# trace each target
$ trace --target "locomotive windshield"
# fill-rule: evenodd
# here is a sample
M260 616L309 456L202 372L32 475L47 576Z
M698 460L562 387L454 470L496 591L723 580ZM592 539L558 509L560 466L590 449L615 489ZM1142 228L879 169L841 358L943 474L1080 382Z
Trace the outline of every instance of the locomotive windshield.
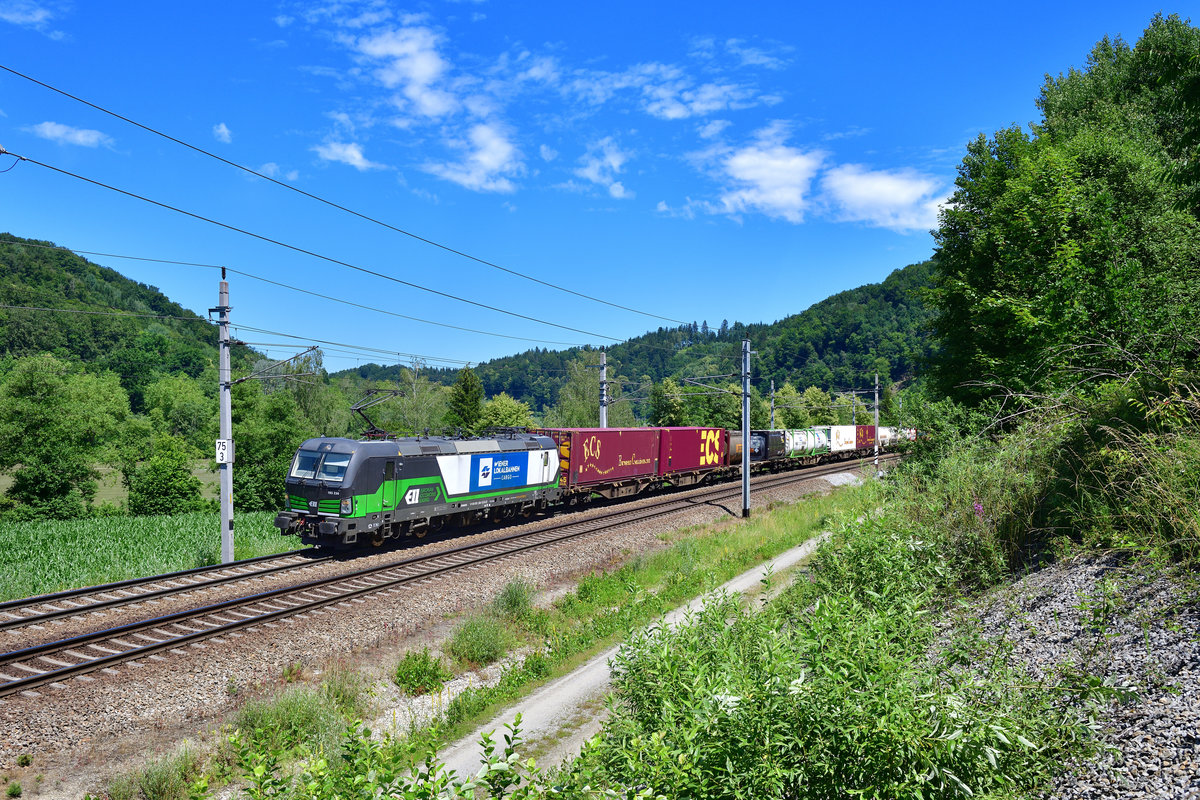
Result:
M293 462L290 477L322 480L332 482L342 482L352 454L326 452L322 453L317 451L301 449L297 454Z

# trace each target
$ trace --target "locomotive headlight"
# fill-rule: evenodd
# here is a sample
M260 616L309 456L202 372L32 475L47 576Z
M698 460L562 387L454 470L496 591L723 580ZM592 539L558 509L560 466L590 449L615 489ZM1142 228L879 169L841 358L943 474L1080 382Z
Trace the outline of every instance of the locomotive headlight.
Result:
M353 510L353 498L346 498L341 500L341 514L346 515L351 514Z

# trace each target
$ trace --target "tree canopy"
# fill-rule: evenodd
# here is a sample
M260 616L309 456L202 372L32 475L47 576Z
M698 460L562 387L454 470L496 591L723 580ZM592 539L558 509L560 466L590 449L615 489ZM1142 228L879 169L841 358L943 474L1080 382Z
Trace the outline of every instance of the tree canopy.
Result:
M931 374L939 391L974 402L993 395L1047 391L1072 380L1071 368L1085 351L1090 370L1120 369L1129 352L1152 352L1166 360L1195 357L1178 346L1190 332L1200 294L1200 225L1186 204L1197 186L1179 181L1195 151L1193 138L1200 121L1184 109L1180 88L1200 70L1200 31L1174 17L1156 16L1136 47L1106 37L1091 51L1086 69L1047 79L1038 100L1045 119L1028 133L1015 126L972 141L961 164L952 201L941 213L934 285L927 298L936 313L931 324L938 351Z

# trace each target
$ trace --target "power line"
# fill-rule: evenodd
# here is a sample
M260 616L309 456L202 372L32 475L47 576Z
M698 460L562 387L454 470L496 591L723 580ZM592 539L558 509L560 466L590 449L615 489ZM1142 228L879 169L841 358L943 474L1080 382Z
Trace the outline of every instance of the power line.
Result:
M191 262L81 250L54 245L43 245L20 242L20 246L59 250L78 254L164 264L212 269L224 269L229 272L276 286L334 302L417 322L467 332L507 339L545 344L563 345L569 347L579 347L584 345L578 343L536 339L473 329L433 320L429 320L334 297L273 280L248 272L220 265Z
M11 154L22 160L47 169L118 193L240 234L347 268L446 298L521 319L593 337L619 342L619 338L567 326L500 308L420 285L383 273L362 267L226 223L124 190L113 186L28 157L13 153L0 146L0 154Z
M456 359L443 358L363 346L340 342L317 339L310 336L303 336L238 324L231 323L231 327L256 333L319 343L338 347L347 348L363 353L373 353L385 355L397 355L406 358L419 358L428 361L434 361L447 363L468 364L473 362Z
M400 228L288 184L162 132L3 65L1 69L76 101L201 154L319 202L445 251L526 280L585 299L648 317L684 324L683 321L643 311L605 300L557 285L502 266Z

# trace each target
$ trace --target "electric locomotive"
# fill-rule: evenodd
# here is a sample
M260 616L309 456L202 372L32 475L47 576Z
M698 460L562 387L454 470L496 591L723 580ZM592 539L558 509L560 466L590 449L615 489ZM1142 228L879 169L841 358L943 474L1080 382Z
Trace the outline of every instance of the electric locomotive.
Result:
M360 441L346 438L316 438L305 441L296 453L285 481L287 509L277 515L274 524L284 534L299 534L304 542L351 545L367 539L377 546L389 538L411 535L419 537L450 524L469 524L490 518L495 521L536 513L557 501L559 494L559 455L556 443L547 436L515 432L487 439L457 439L433 436Z

